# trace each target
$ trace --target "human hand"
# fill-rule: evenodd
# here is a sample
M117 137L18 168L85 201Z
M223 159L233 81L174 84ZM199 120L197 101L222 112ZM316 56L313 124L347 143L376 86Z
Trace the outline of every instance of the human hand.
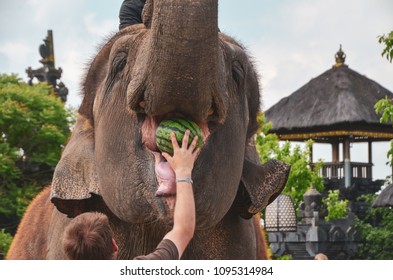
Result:
M173 131L171 134L171 140L173 147L173 156L171 156L165 152L161 154L168 162L178 178L181 177L191 177L192 170L196 159L200 152L200 148L196 148L197 141L199 136L195 136L192 142L188 148L188 142L190 131L186 130L183 138L181 147L180 148Z

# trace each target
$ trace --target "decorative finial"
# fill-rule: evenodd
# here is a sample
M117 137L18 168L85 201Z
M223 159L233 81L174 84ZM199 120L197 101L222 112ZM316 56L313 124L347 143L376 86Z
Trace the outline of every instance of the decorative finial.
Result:
M62 72L61 68L56 69L55 64L54 50L53 39L53 34L52 30L48 30L47 36L43 41L45 42L39 46L39 52L42 58L42 59L38 61L44 65L37 69L33 69L29 67L25 70L29 78L28 84L33 86L33 79L37 78L39 82L46 82L52 85L55 94L60 97L63 102L66 102L68 93L68 88L61 82L57 84L57 80L61 78Z
M340 43L340 48L338 52L335 55L336 64L332 66L336 67L339 67L345 65L345 61L346 55L342 50L342 46Z

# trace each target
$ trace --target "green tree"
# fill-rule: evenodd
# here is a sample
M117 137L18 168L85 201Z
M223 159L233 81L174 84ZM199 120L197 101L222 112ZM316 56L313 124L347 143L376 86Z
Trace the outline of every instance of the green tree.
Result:
M385 34L381 36L378 37L378 41L379 43L384 45L384 48L381 54L382 56L386 56L387 59L391 62L392 62L393 56L393 31L392 31L386 35Z
M51 86L42 83L30 86L15 75L0 74L0 215L20 217L33 197L41 190L44 185L50 182L54 168L60 157L63 146L70 134L70 127L73 122L73 110L65 108L60 99L54 94Z
M357 258L365 260L369 259L380 260L389 260L393 259L393 209L388 207L371 208L371 203L375 200L376 196L375 194L365 195L358 199L367 203L369 207L365 218L361 220L357 218L356 226L359 230L363 240L359 247Z
M381 114L380 122L393 122L393 100L387 97L383 98L376 103L374 107L377 114ZM383 35L378 37L379 44L384 44L384 49L380 55L385 56L391 64L393 57L393 30L387 35ZM390 143L390 148L387 154L388 162L386 163L392 167L393 159L393 139Z
M380 100L376 103L374 107L377 114L381 114L380 122L383 123L393 122L393 100L387 97L384 97L386 98ZM387 153L387 157L388 161L387 160L386 165L393 166L393 140L391 140L390 143L390 147Z
M362 238L365 241L359 246L358 255L358 259L393 259L393 210L391 207L371 208L371 205L376 197L375 193L357 198L369 205L366 217L363 220L357 219L356 226L360 231ZM393 122L393 99L386 97L377 102L374 107L377 114L381 114L380 122L382 123ZM384 49L381 54L381 55L386 57L391 64L393 57L393 30L387 35L379 36L379 43L384 44ZM388 160L386 164L392 166L393 160L393 139L390 143L390 148L387 154Z
M70 134L70 128L74 120L72 109L66 109L60 99L54 95L52 87L42 83L37 85L29 86L15 75L0 74L0 259L4 257L12 241L12 233L15 229L21 217L34 196L51 180L55 166L60 158L62 149Z
M5 258L6 253L8 250L11 244L12 240L12 235L8 233L6 233L4 229L1 229L0 232L0 260Z
M340 191L338 190L329 190L329 193L327 197L322 200L326 205L327 207L328 213L326 217L325 218L326 221L345 218L348 214L348 207L349 201L347 200L340 200L339 197Z
M266 162L270 159L276 159L291 164L291 169L287 183L283 191L284 194L290 194L296 206L303 200L303 195L312 184L317 190L321 191L324 189L323 178L319 176L319 172L323 164L322 160L318 162L310 169L310 156L311 146L313 143L311 140L307 141L305 147L302 149L300 145L293 146L288 141L282 144L281 145L277 135L269 132L272 126L270 122L267 123L264 114L260 114L258 121L260 129L257 134L256 141L256 147L262 162Z

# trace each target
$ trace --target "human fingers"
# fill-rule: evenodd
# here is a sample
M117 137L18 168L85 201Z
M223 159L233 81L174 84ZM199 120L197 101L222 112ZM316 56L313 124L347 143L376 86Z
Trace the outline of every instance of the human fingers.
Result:
M191 130L187 129L183 137L182 145L182 149L183 148L187 149L188 145L188 141L190 133L190 131Z
M192 154L192 155L194 162L199 155L201 151L201 148L197 148L197 150L196 148Z
M197 134L196 136L194 136L192 143L191 143L189 148L191 151L192 152L193 152L197 144L198 138Z
M171 140L173 148L173 150L175 150L179 148L179 147L176 137L175 133L172 131L171 134Z
M166 152L163 152L162 155L166 160L168 162L170 162L171 161L173 157L169 156L171 155Z

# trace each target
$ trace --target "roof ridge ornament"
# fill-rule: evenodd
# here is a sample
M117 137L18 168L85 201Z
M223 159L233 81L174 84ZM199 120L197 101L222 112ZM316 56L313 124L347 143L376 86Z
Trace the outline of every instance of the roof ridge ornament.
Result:
M344 63L345 61L346 55L342 50L342 46L340 43L340 48L338 52L335 54L335 58L336 62L333 66L333 67L348 66Z

